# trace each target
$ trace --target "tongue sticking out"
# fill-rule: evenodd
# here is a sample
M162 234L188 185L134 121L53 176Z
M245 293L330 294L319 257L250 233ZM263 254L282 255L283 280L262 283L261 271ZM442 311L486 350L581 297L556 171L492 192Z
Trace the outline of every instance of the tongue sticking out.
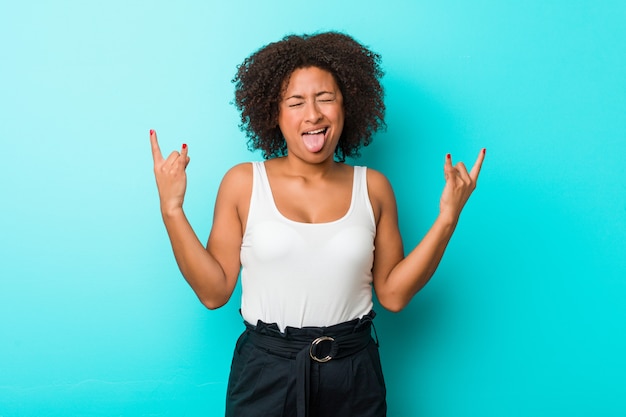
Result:
M322 148L324 144L324 132L320 133L314 134L306 134L302 135L304 144L307 150L311 152L319 152Z

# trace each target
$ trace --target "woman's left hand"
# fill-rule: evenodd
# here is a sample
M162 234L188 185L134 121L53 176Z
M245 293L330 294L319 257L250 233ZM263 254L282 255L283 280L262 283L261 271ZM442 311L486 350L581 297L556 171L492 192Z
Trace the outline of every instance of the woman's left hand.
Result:
M453 167L451 155L447 153L444 165L444 174L446 182L444 188L440 201L440 215L449 216L452 221L456 222L465 204L476 187L477 182L486 151L482 148L472 169L468 172L463 162L458 162Z

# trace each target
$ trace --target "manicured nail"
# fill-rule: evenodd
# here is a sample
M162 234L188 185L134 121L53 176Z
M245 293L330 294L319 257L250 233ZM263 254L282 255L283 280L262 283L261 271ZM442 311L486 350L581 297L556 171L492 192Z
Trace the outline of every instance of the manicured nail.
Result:
M187 144L183 143L182 145L182 149L186 149L187 148Z
M487 154L486 153L486 148L483 148L482 151L483 155Z
M451 154L449 152L446 156L447 159L450 159L451 158Z
M154 134L154 130L152 129L150 129L150 135L153 135Z

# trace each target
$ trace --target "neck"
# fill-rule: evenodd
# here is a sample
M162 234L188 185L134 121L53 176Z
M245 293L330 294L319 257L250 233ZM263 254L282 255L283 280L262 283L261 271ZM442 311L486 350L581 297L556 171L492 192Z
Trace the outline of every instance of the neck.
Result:
M329 176L336 172L342 164L334 161L332 157L318 163L308 162L298 158L288 155L280 159L281 163L286 173L292 176L298 176L306 178L321 178Z

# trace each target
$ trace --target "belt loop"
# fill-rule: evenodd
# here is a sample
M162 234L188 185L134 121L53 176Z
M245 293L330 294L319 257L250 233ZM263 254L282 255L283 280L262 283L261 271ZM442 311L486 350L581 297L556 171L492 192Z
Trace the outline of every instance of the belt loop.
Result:
M371 325L371 326L374 332L375 338L375 342L377 349L380 345L379 344L379 340L375 326L372 320Z

